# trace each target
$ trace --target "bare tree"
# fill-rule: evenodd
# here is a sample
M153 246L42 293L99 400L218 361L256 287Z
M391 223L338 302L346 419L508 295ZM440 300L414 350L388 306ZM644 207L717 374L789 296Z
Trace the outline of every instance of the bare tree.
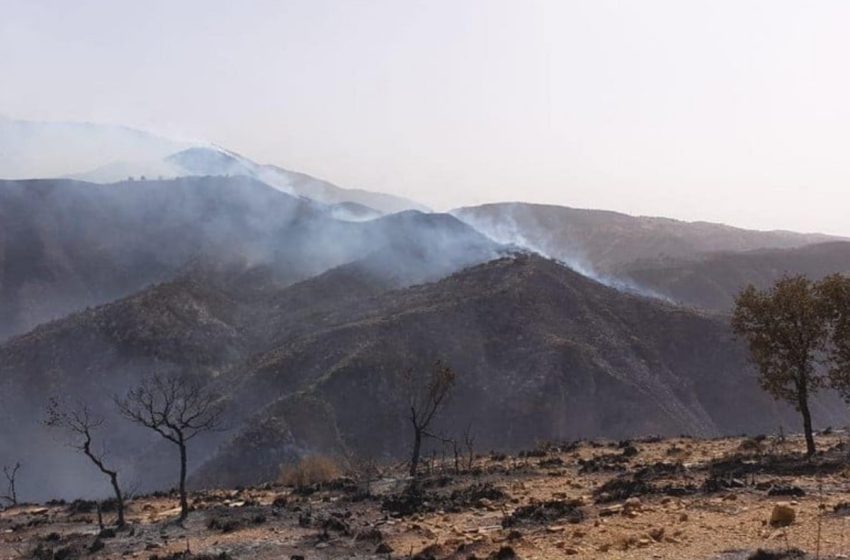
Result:
M474 463L475 455L474 449L475 443L475 436L472 430L472 425L468 424L466 429L464 433L464 443L467 453L467 470L471 471Z
M5 495L0 496L0 499L6 500L11 506L17 506L18 504L16 488L16 478L21 465L18 461L13 467L5 466L3 468L3 472L7 482L7 490Z
M456 374L451 368L440 361L436 361L424 383L419 380L412 369L406 371L405 376L409 389L409 419L412 425L414 438L410 464L410 475L415 478L420 460L423 437L437 437L428 430L454 385L456 378Z
M126 418L157 433L165 439L178 447L180 456L180 470L179 487L181 514L180 521L185 520L189 510L186 487L187 469L187 443L201 433L220 429L223 408L218 397L194 379L184 376L169 376L155 375L128 392L125 398L116 400L119 409Z
M117 513L116 527L125 527L125 501L118 480L118 471L107 466L105 461L106 451L103 444L98 452L93 448L93 433L103 426L104 422L103 417L93 413L86 403L77 403L74 407L62 406L57 399L51 398L48 403L45 424L49 427L63 430L69 433L72 440L69 445L83 454L104 474L109 478L116 501Z
M455 474L460 474L461 470L461 462L459 442L457 438L451 438L449 441L452 449L454 468Z

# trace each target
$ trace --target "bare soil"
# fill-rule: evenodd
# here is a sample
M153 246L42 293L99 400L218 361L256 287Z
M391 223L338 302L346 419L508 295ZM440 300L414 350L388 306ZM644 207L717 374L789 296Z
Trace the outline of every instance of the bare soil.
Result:
M512 456L493 454L476 458L472 468L455 473L453 460L426 465L423 479L412 490L402 467L386 469L381 478L368 484L351 476L301 490L272 484L263 487L199 492L192 495L193 512L182 526L174 522L179 512L174 495L138 497L129 504L128 529L100 532L95 505L85 502L17 506L0 512L0 559L142 558L147 559L208 558L295 559L299 558L538 559L561 558L763 560L781 558L848 558L850 551L850 451L845 433L818 436L819 455L807 460L799 436L782 442L775 438L697 440L688 438L618 442L586 442L547 446ZM794 522L770 524L771 515L777 504L794 512ZM103 515L106 524L115 516L107 508Z

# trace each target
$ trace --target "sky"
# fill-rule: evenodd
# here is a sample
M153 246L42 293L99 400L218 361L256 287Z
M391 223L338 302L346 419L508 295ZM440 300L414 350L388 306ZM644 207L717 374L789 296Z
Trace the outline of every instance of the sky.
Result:
M850 74L848 70L850 1L759 1L379 0L198 0L94 1L0 0L0 115L21 119L124 124L171 136L211 141L259 161L313 174L342 185L408 196L439 210L488 202L519 200L724 223L760 229L779 228L850 235Z

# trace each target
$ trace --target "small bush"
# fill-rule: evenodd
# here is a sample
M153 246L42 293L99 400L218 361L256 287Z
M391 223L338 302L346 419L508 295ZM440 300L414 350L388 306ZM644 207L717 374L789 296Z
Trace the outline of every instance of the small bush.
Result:
M741 441L739 445L739 449L745 452L758 453L762 452L763 448L763 444L764 438L760 439L758 436L753 438L748 438Z
M285 485L300 488L329 482L339 477L343 471L335 460L329 457L321 455L312 455L302 458L297 464L288 464L281 467L279 482Z

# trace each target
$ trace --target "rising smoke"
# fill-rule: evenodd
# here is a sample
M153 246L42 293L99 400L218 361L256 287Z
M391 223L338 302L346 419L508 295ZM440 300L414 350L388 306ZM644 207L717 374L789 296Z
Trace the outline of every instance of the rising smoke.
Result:
M522 248L556 261L582 275L592 279L602 284L620 291L670 302L669 298L653 290L640 286L629 280L598 272L578 240L568 243L555 240L551 231L542 224L522 222L515 216L516 206L508 206L506 211L490 215L459 211L452 212L456 217L500 244Z

